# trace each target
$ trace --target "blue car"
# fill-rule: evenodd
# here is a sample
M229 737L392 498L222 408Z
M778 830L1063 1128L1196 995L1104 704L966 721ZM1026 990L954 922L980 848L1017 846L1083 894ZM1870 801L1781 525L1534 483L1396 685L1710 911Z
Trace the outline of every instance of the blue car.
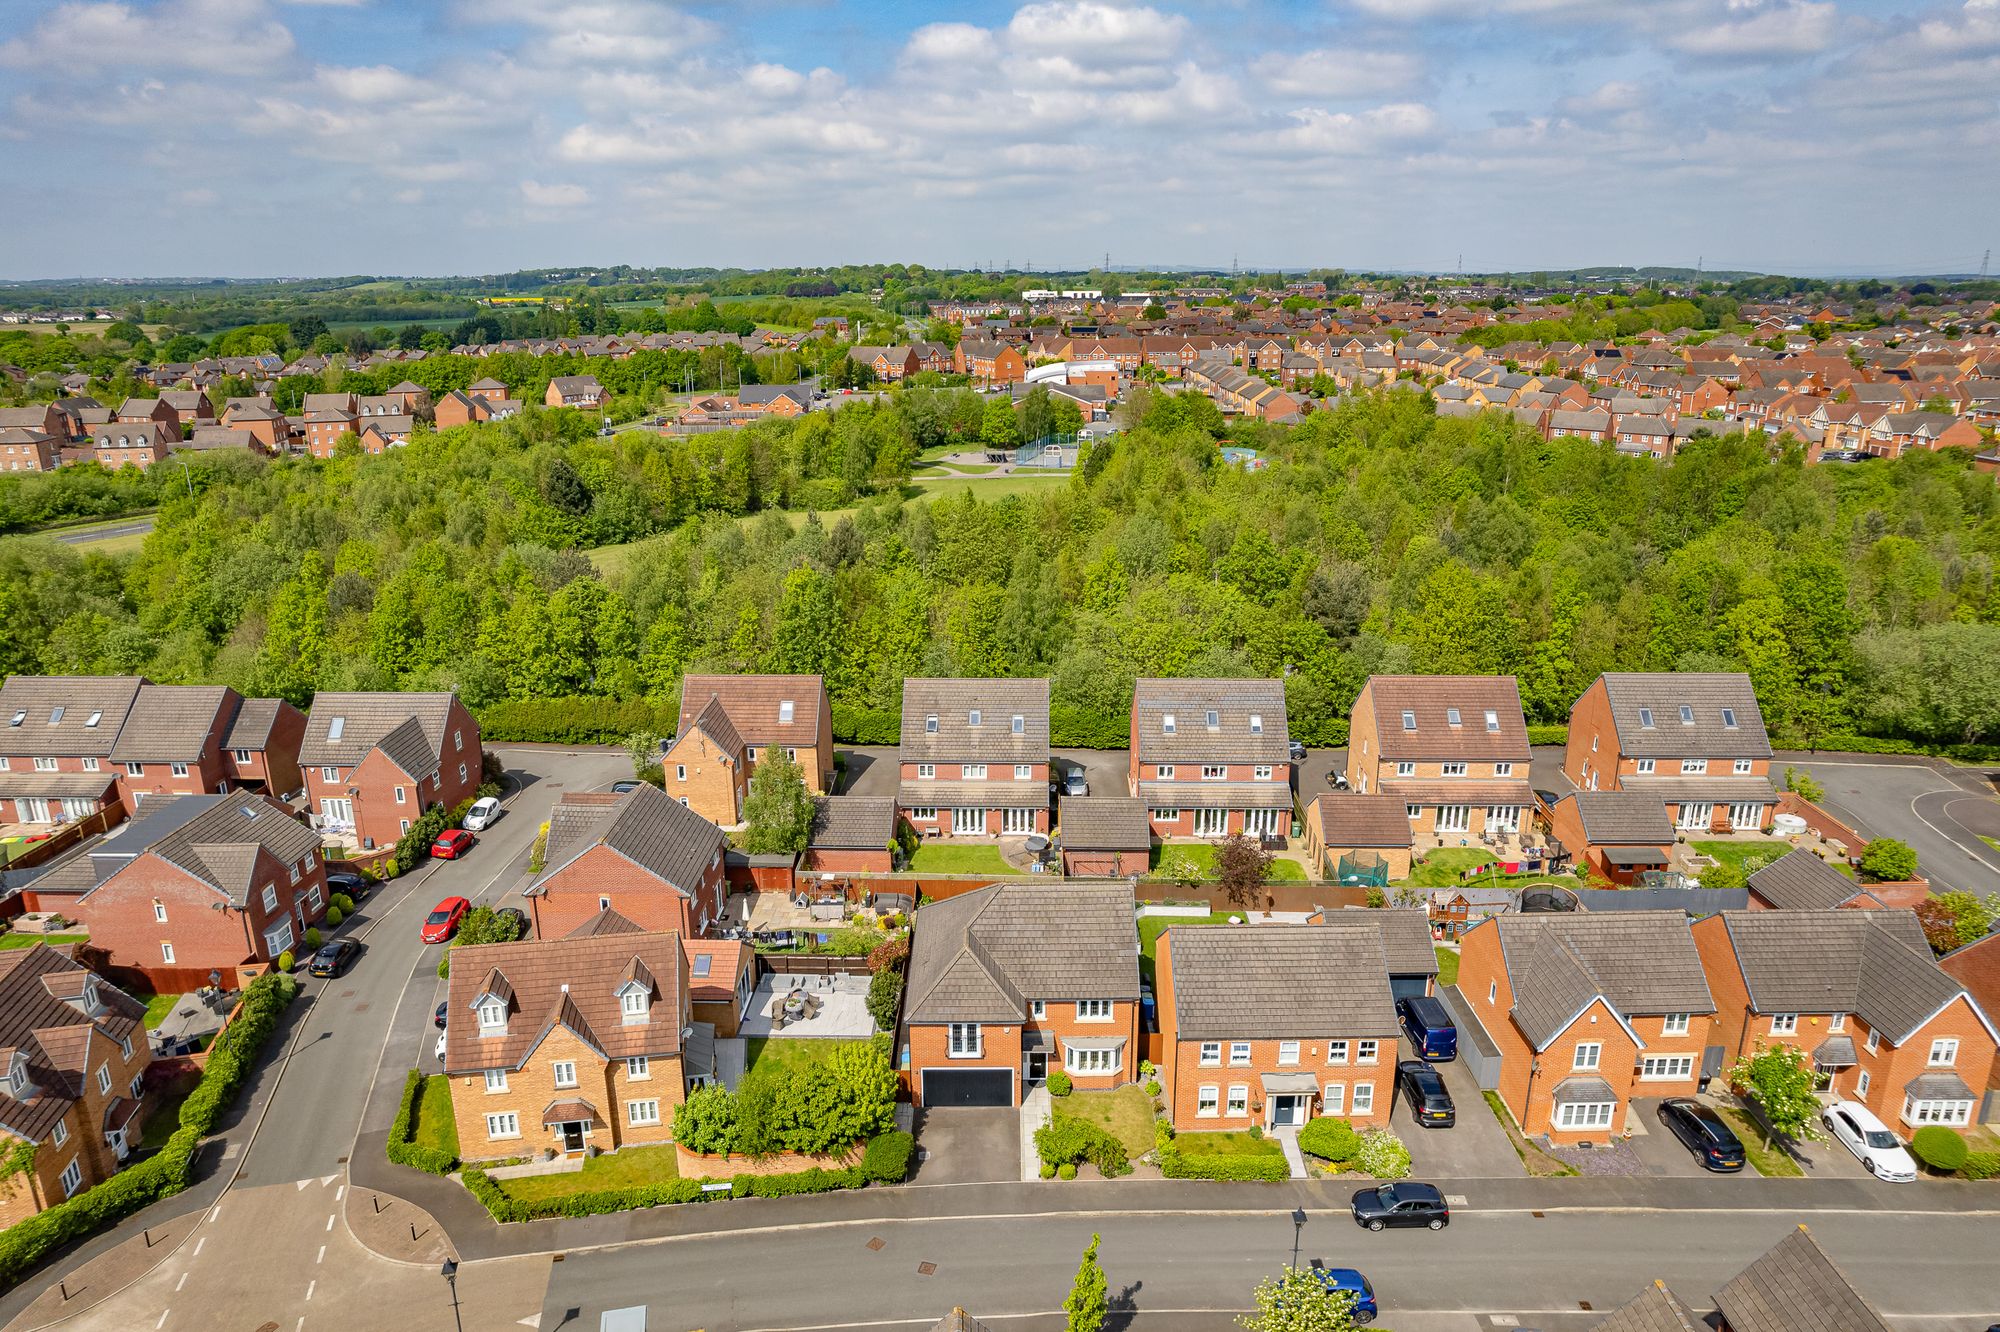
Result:
M1373 1323L1378 1311L1374 1290L1365 1276L1356 1269L1323 1267L1318 1260L1314 1260L1312 1270L1327 1291L1347 1292L1354 1297L1351 1313L1353 1321L1359 1324Z

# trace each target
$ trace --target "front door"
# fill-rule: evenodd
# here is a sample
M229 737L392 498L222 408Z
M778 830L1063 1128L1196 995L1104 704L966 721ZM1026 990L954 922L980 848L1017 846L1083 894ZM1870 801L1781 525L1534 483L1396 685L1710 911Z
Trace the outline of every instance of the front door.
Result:
M1046 1080L1047 1064L1047 1053L1043 1051L1030 1051L1025 1055L1025 1081L1040 1083Z
M1436 829L1440 832L1466 832L1469 827L1469 806L1447 805L1438 807Z
M1302 1124L1304 1120L1304 1096L1297 1094L1280 1094L1272 1096L1272 1124L1277 1127L1294 1126Z
M576 1121L569 1121L562 1124L563 1148L565 1152L581 1152L584 1147L584 1123Z
M1688 802L1681 805L1678 826L1681 830L1707 830L1711 824L1713 806L1710 802Z

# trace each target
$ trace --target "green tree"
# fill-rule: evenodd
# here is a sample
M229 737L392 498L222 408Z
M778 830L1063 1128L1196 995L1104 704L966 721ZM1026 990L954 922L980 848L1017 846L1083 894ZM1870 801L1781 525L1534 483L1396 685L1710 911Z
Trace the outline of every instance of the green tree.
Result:
M1784 785L1786 790L1795 793L1808 802L1816 804L1824 799L1824 788L1810 773L1790 765L1784 769Z
M1312 1270L1289 1267L1278 1276L1260 1281L1253 1294L1256 1313L1238 1316L1236 1323L1250 1332L1356 1332L1359 1326L1352 1315L1357 1296L1352 1292L1328 1288Z
M781 673L830 675L839 656L844 621L831 579L811 567L800 566L786 575L776 614L771 651L771 670Z
M1101 1332L1108 1312L1108 1286L1106 1277L1098 1261L1099 1235L1093 1234L1091 1242L1085 1250L1071 1290L1063 1305L1066 1317L1065 1332Z
M1918 859L1914 850L1902 841L1891 838L1878 838L1869 842L1860 859L1860 868L1864 874L1883 882L1901 882L1917 877Z
M1219 884L1229 901L1240 906L1250 906L1259 900L1270 866L1276 857L1270 852L1266 851L1258 840L1237 832L1214 843L1216 876Z
M1021 426L1010 402L1006 397L993 397L986 401L981 418L980 441L986 448L996 450L1017 448L1022 442Z
M1817 1097L1814 1071L1809 1057L1795 1046L1779 1044L1762 1046L1754 1053L1741 1058L1731 1071L1730 1084L1741 1087L1757 1102L1767 1126L1766 1147L1772 1146L1777 1136L1797 1140L1817 1138L1815 1123L1821 1107Z
M802 853L808 843L816 806L805 784L803 769L779 747L766 747L752 772L743 811L747 827L744 848L754 854Z
M643 777L648 769L658 766L661 762L663 738L653 731L641 730L628 735L625 740L626 752L632 764L635 777Z

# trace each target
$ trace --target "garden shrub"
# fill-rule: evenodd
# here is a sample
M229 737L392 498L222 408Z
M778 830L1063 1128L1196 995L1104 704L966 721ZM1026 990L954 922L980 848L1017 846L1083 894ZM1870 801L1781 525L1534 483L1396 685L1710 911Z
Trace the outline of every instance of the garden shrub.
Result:
M1358 1153L1361 1140L1348 1119L1337 1117L1323 1116L1312 1120L1299 1133L1298 1144L1302 1152L1327 1161L1338 1162L1352 1161Z
M325 923L330 928L336 928L343 923L345 916L341 908L337 905L329 904L325 916Z
M1144 1088L1145 1094L1151 1097L1157 1097L1161 1095L1163 1089L1161 1083L1156 1079L1146 1081Z
M354 909L354 901L350 896L344 893L334 893L330 899L330 906L340 911L345 915L351 915Z
M294 954L289 950L285 950L279 955L274 964L277 970L281 972L289 972L294 969L295 961Z
M2000 1176L2000 1152L1969 1152L1959 1172L1966 1178L1974 1180L1985 1180Z
M404 1090L388 1138L386 1153L389 1161L436 1175L447 1175L458 1163L444 1151L416 1143L413 1139L418 1107L422 1099L425 1077L420 1070L412 1069L408 1073Z
M1077 1176L1077 1166L1073 1163L1066 1162L1057 1167L1057 1176L1063 1180L1074 1180Z
M892 1131L871 1139L864 1150L861 1168L870 1181L885 1183L900 1183L906 1178L914 1149L914 1135L901 1131Z
M1040 1164L1039 1170L1040 1178L1046 1180L1055 1178L1057 1171L1057 1166L1045 1161Z
M1072 1166L1087 1159L1108 1179L1130 1173L1129 1157L1122 1143L1099 1126L1084 1120L1058 1116L1052 1123L1037 1130L1034 1139L1038 1155L1047 1163Z
M1964 1137L1955 1128L1933 1124L1918 1128L1912 1136L1910 1147L1914 1155L1927 1166L1941 1173L1955 1172L1965 1165L1970 1154L1970 1149Z
M1048 1075L1046 1084L1051 1096L1060 1098L1069 1096L1073 1090L1073 1084L1071 1078L1061 1070L1053 1070Z
M511 741L562 743L622 744L627 736L646 730L666 736L677 728L678 704L646 699L625 700L597 697L555 696L495 702L478 711L481 735L486 742ZM879 743L894 745L900 741L900 719L894 738Z
M1227 1156L1185 1152L1171 1142L1155 1154L1164 1177L1179 1179L1205 1179L1223 1181L1280 1181L1290 1178L1290 1167L1282 1155L1277 1153L1246 1156Z
M1411 1157L1406 1147L1394 1132L1386 1129L1375 1129L1362 1133L1352 1162L1360 1170L1378 1179L1392 1180L1406 1178L1411 1172Z
M316 927L312 927L305 931L304 940L306 948L311 951L316 951L322 946L323 938L321 931Z

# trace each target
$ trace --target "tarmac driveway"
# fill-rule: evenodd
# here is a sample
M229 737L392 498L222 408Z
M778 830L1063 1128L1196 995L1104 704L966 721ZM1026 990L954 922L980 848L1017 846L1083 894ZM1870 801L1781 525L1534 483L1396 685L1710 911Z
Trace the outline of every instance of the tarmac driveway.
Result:
M899 783L898 750L894 747L874 747L846 746L837 748L837 753L845 757L838 788L838 794L892 798L897 794Z
M1631 1143L1633 1150L1652 1175L1676 1178L1697 1178L1716 1174L1703 1168L1692 1153L1660 1119L1660 1107L1664 1098L1634 1098L1628 1113L1627 1123L1632 1132ZM1756 1170L1746 1165L1742 1175L1755 1178Z
M1438 1179L1526 1178L1526 1171L1508 1136L1484 1100L1482 1092L1462 1059L1433 1065L1442 1075L1455 1107L1455 1124L1445 1129L1419 1127L1390 1068L1389 1081L1396 1091L1390 1125L1410 1150L1414 1172L1419 1178ZM1405 1043L1400 1043L1399 1059L1414 1057Z
M1061 779L1074 767L1084 768L1090 796L1128 796L1129 754L1123 750L1110 751L1073 749L1054 750L1051 775Z
M917 1107L914 1128L919 1157L911 1179L919 1184L943 1184L1019 1182L1021 1170L1020 1109L1013 1107Z

